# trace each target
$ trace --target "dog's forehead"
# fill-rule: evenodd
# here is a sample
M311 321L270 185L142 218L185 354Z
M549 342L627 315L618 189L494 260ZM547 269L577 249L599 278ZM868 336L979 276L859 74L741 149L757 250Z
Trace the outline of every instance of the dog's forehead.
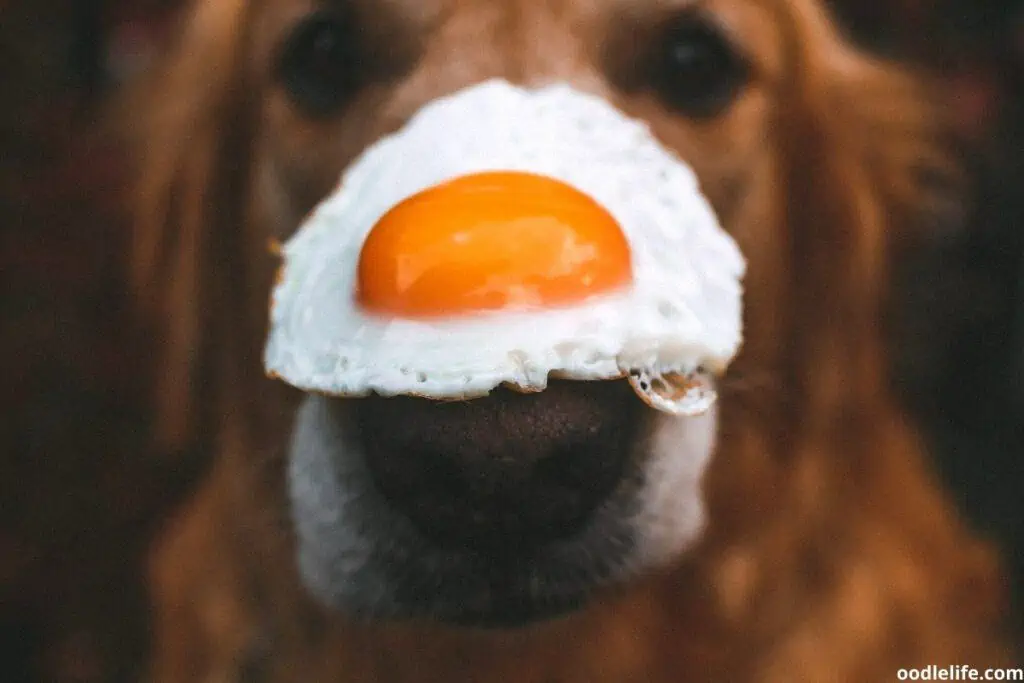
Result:
M264 18L272 20L285 20L306 14L317 9L330 8L356 8L369 17L391 17L424 31L429 31L460 17L468 15L481 15L539 21L554 19L577 21L582 18L621 13L662 12L698 5L710 4L705 0L259 0L258 5Z
M355 9L366 21L385 30L377 34L395 41L429 43L440 36L446 44L438 47L443 51L461 43L468 48L482 50L477 56L486 60L484 47L499 50L507 44L520 53L550 53L553 61L564 60L566 55L578 53L576 42L603 42L614 32L630 31L631 21L646 22L689 8L699 10L713 16L745 49L749 56L763 65L769 73L777 70L782 39L781 26L803 0L258 0L260 20L268 44L275 42L286 28L315 10L334 7Z
M340 0L344 2L357 2L369 7L375 6L391 8L407 16L418 16L427 21L457 12L498 11L523 15L535 15L576 16L609 12L626 9L656 11L705 4L708 0Z
M342 7L355 7L369 16L388 16L425 31L430 31L462 15L485 15L518 19L519 23L540 22L547 20L577 22L590 18L613 17L625 15L660 15L687 8L698 8L730 18L738 18L744 15L763 16L780 0L259 0L265 17L285 20L305 14L319 8Z
M601 13L626 9L631 10L664 10L701 4L705 0L421 0L360 0L367 4L390 6L398 9L404 13L419 13L426 18L437 18L453 12L466 11L494 10L525 15L535 15L576 16Z

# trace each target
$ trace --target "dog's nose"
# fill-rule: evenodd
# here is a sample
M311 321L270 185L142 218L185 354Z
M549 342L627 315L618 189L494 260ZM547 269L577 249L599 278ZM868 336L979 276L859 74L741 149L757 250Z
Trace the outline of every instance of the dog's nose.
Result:
M582 382L552 381L543 393L524 395L503 388L471 401L444 403L409 397L386 398L374 397L357 400L356 419L369 467L379 491L425 535L439 544L471 549L486 555L525 555L543 545L579 532L595 509L616 489L625 474L629 457L636 449L644 407L625 381Z

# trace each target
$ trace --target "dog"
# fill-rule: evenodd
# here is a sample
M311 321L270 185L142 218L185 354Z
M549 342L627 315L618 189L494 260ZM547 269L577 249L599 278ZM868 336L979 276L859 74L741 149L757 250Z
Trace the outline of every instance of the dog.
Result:
M936 116L920 81L847 45L819 0L198 0L166 65L153 76L139 117L138 232L133 257L137 297L157 339L154 448L206 466L191 498L163 531L152 552L150 581L155 612L152 681L561 681L892 681L901 668L964 662L980 668L1007 661L999 563L989 546L972 536L930 472L920 439L889 390L883 312L894 242L932 197L928 178L947 172ZM564 82L645 123L657 139L693 167L704 195L746 259L742 350L719 382L717 407L700 418L657 418L618 382L557 382L534 396L501 391L434 412L426 399L306 395L265 377L261 361L278 259L267 246L289 238L361 152L441 97L495 77L526 87ZM445 423L448 449L472 452L489 441L523 437L510 460L539 458L565 434L543 430L550 417L574 431L579 494L628 502L601 533L576 544L584 571L552 584L537 579L535 557L436 545L378 520L405 513L417 525L443 513L427 504L410 512L362 477L347 494L378 501L380 516L363 511L361 535L394 554L357 576L323 560L352 521L334 518L318 536L298 531L339 493L313 496L317 463L345 452L361 469L385 469L428 490L437 482L404 456L438 419ZM635 561L636 539L657 522L671 538L677 510L696 510L700 529L660 565ZM649 467L701 451L710 455L698 478L661 487ZM602 466L626 459L635 464L639 486L617 471L600 493L589 482L606 479ZM454 557L484 576L447 577L440 557ZM522 500L543 506L545 482L527 478ZM316 586L341 583L359 598L341 599ZM482 415L507 415L510 427L495 434ZM453 467L497 467L466 457ZM622 569L601 582L599 566Z

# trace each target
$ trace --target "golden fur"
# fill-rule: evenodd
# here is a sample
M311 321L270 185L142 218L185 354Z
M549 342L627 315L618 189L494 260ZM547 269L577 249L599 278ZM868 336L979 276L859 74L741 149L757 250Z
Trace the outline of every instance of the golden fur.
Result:
M715 119L694 122L666 110L654 97L617 90L614 76L635 46L628 30L598 40L596 27L629 26L678 2L651 0L381 0L359 3L403 66L393 78L365 89L342 117L310 122L293 112L267 76L273 48L286 27L314 5L310 0L200 0L171 62L154 81L143 127L139 228L135 257L138 291L160 338L157 447L210 457L209 472L153 552L151 567L157 621L152 679L157 683L240 680L425 682L776 681L893 681L898 667L967 662L982 667L1005 659L998 632L1004 590L989 548L972 539L933 479L917 437L888 391L881 314L895 232L912 211L928 202L920 177L939 166L931 115L915 80L844 45L818 0L707 0L701 4L727 26L753 60L756 77L737 102ZM521 82L561 79L583 85L650 123L656 134L694 166L710 199L750 260L746 286L746 344L723 386L720 440L703 488L710 522L703 538L672 570L618 590L568 618L513 632L471 632L428 624L354 624L320 609L303 593L296 571L282 484L283 448L297 396L263 377L259 361L274 262L266 243L291 231L358 152L434 97L496 74Z

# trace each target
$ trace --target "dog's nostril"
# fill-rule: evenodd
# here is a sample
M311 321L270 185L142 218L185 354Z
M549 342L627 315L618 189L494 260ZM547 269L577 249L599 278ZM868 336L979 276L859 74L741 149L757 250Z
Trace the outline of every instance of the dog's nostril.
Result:
M586 456L587 444L582 443L558 448L552 455L539 461L536 466L536 476L558 483L569 485L576 484L583 478L591 475L593 463Z
M551 455L535 463L533 470L532 479L539 485L562 491L564 495L571 498L579 495L581 489L595 483L591 480L596 473L595 462L588 462L586 445L581 445L574 448L560 448Z
M421 471L414 484L416 488L431 490L432 495L440 499L454 499L463 493L466 487L464 472L448 459L439 454L428 454L423 460Z
M467 486L463 471L443 454L425 449L412 458L395 457L392 453L384 452L371 463L370 471L378 490L389 499L407 501L410 506L418 509L434 505L449 504L458 500L466 494Z

